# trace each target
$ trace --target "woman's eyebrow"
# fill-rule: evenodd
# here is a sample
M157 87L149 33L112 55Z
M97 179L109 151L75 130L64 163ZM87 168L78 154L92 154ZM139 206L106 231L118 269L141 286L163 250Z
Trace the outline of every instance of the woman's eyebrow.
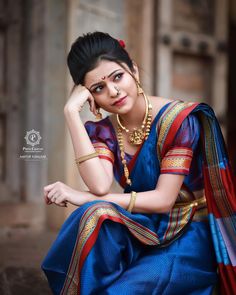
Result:
M117 69L115 70L107 76L109 78L110 77L116 72L122 69ZM98 81L100 82L97 82L91 85L89 88L90 89L94 86L95 86L101 83L103 81Z

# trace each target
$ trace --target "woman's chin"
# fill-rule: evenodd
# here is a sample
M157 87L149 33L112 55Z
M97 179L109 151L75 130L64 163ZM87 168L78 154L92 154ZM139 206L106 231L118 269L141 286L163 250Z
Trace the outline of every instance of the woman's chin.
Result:
M118 110L114 113L117 114L118 114L122 116L122 115L126 115L130 113L131 110L129 109L121 109L119 110Z

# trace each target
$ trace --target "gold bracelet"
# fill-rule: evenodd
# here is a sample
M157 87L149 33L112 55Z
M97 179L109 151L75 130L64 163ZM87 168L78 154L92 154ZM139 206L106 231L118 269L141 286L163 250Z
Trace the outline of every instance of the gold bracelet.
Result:
M97 157L98 157L98 153L96 152L89 154L78 158L76 159L75 160L76 164L80 164L85 161L92 158Z
M131 196L129 204L127 211L129 211L131 213L135 204L137 193L134 191L132 191L131 194Z

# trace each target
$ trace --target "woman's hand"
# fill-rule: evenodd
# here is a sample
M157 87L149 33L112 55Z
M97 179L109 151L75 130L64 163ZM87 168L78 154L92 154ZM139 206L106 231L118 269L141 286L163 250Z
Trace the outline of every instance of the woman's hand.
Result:
M61 182L58 181L56 182L48 185L44 187L44 195L45 203L49 205L53 203L61 207L67 207L67 202L79 206L81 206L86 203L92 200L92 195L88 195L87 193L80 192L73 189L65 184Z
M64 108L64 113L68 111L73 111L80 112L82 109L86 101L88 101L90 106L90 110L96 117L97 111L94 99L92 95L89 90L85 87L81 85L74 85L71 92L69 99L66 104Z

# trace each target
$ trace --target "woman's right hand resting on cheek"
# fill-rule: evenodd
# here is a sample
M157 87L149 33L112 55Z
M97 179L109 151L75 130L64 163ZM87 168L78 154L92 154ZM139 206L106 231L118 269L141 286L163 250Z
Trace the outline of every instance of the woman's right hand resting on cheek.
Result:
M73 111L80 112L82 109L86 101L88 101L90 106L90 110L96 117L97 111L94 99L92 95L88 89L84 86L80 84L78 85L74 85L72 89L70 94L69 99L64 107L64 113L67 113Z

